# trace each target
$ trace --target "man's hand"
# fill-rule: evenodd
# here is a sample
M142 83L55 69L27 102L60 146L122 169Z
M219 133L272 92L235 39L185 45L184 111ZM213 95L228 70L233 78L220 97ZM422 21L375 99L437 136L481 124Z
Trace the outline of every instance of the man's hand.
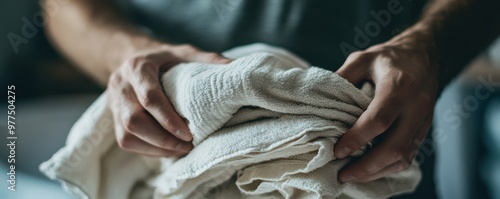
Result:
M376 85L375 97L367 109L353 126L339 141L334 150L336 158L344 158L375 137L380 138L372 149L358 160L347 166L339 173L339 180L343 182L351 181L356 182L370 181L407 168L418 152L419 146L424 139L431 125L436 96L452 78L456 76L475 56L489 45L500 34L500 27L498 23L500 15L496 10L500 5L500 1L480 0L435 0L430 3L419 21L411 27L387 42L370 48L364 51L351 54L344 64L337 72L354 84L364 79L372 80Z
M393 173L401 171L409 167L430 128L434 110L437 86L437 66L428 55L428 48L421 47L417 42L410 44L397 41L391 41L372 47L364 51L352 53L341 68L336 72L354 84L366 79L373 81L376 87L374 99L352 128L341 137L334 150L335 157L342 159L349 155L376 137L380 138L373 148L356 161L342 169L339 174L339 181L344 182L362 182L371 181Z
M230 62L230 60L215 53L209 53L201 51L191 46L186 45L176 46L169 46L165 45L142 52L138 53L122 64L111 76L109 80L107 93L110 106L113 113L116 137L120 147L126 150L149 156L179 156L188 153L193 147L191 143L192 137L187 126L182 119L176 112L164 93L159 79L161 74L173 66L181 62L199 62L223 64Z

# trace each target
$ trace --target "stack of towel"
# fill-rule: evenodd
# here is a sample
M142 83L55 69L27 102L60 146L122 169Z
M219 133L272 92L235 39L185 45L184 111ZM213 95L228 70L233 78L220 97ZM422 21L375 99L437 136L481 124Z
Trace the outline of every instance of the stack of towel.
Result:
M218 65L199 63L184 63L176 66L163 75L162 80L167 95L179 114L185 118L193 135L194 150L181 159L145 157L121 150L115 142L111 112L107 107L105 94L98 98L73 127L68 138L67 145L41 166L41 170L50 178L61 180L66 189L82 198L282 198L385 198L395 194L412 191L420 179L420 171L415 163L407 170L368 183L342 184L337 181L337 172L351 159L335 160L333 153L333 148L337 140L357 119L370 103L373 92L368 84L360 90L333 72L309 66L306 62L284 50L259 44L232 49L224 54L235 60L228 65Z

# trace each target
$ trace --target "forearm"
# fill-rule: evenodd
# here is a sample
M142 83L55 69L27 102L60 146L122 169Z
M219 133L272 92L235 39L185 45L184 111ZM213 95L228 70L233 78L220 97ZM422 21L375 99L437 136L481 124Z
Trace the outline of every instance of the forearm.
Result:
M473 58L490 44L500 33L500 15L497 9L500 8L500 1L492 0L435 0L430 2L420 21L400 35L392 40L412 40L418 45L424 45L424 48L428 50L430 59L432 59L438 68L439 78L438 93L443 89L446 84L460 72Z
M132 25L127 23L120 15L117 8L109 1L88 0L86 1L70 1L62 6L54 16L48 18L47 23L47 32L52 41L61 52L77 65L99 82L104 85L107 81L108 76L133 52L150 47L161 45L160 42L153 39L144 34Z

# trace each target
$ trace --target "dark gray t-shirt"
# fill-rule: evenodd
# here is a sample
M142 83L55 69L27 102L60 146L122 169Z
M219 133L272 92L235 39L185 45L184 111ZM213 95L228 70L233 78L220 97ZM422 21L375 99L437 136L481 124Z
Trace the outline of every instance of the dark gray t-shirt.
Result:
M342 65L347 55L353 50L364 49L372 45L386 41L415 22L420 15L425 3L423 0L160 0L120 0L127 13L136 23L149 29L157 37L173 43L188 43L209 51L215 51L220 52L236 46L258 42L262 42L286 48L297 54L316 66L331 70L335 70Z

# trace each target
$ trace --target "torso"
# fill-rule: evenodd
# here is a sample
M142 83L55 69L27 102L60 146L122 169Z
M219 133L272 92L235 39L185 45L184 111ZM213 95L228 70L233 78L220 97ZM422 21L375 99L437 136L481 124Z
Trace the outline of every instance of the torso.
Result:
M305 59L316 66L335 71L343 63L349 52L355 49L364 49L372 45L386 41L415 22L418 18L426 1L405 0L258 0L119 0L124 7L128 15L140 25L147 28L157 37L172 43L187 43L197 46L204 50L220 52L233 47L257 42L261 42L286 48ZM377 18L378 13L385 13L390 15L390 20L384 14Z

